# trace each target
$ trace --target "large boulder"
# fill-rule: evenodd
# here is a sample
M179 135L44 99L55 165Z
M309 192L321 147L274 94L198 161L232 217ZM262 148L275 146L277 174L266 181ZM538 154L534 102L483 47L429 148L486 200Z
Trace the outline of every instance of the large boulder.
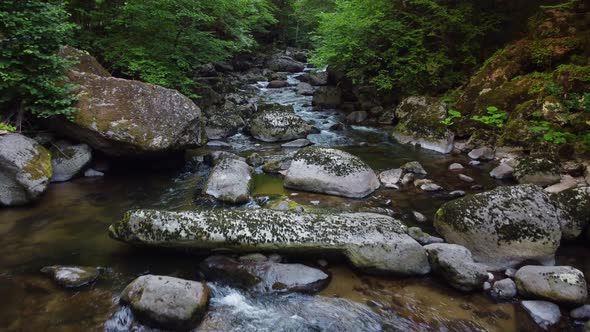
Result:
M59 141L51 148L52 158L52 166L53 172L51 182L63 182L68 181L77 175L84 171L85 167L89 164L92 158L92 149L86 144L74 145L64 141Z
M317 269L300 264L284 264L271 261L262 256L263 261L249 260L238 260L225 256L212 256L204 260L200 265L200 269L208 280L221 281L233 287L239 287L257 292L266 293L300 292L311 293L317 292L324 288L330 281L330 276L322 271Z
M436 98L423 96L415 96L404 99L396 109L395 115L399 122L394 129L392 134L395 139L403 144L420 145L422 148L435 151L446 154L452 152L454 145L454 135L445 125L441 123L447 116L447 105Z
M76 105L78 109L71 120L65 119L52 119L51 124L55 129L77 141L87 143L95 149L113 156L135 157L173 152L203 145L206 141L204 122L199 108L188 98L177 91L137 81L95 75L94 71L82 72L73 70L68 74L69 82L78 85L78 101Z
M484 283L488 278L488 274L485 266L474 262L471 252L464 247L458 245L439 243L425 246L433 272L443 277L450 285L459 290L464 291L468 291L481 290Z
M295 155L285 177L284 186L291 189L322 193L327 194L352 198L359 198L366 197L380 187L379 181L373 170L359 158L348 153L340 150L317 147L309 147L301 150Z
M516 272L515 279L519 293L526 298L538 299L571 304L584 304L588 294L586 281L583 273L577 269L567 266L554 266L550 267L540 266L524 266Z
M277 105L264 105L254 117L249 121L248 130L253 137L264 142L278 142L289 141L301 138L305 138L310 134L318 130L305 121L294 112L292 107Z
M72 66L72 70L80 72L84 72L93 74L104 77L111 77L111 74L91 55L88 52L81 50L68 46L64 46L59 50L58 55L74 62Z
M121 295L121 302L130 306L133 312L139 320L148 325L160 328L185 331L194 327L205 315L208 307L209 295L209 290L207 286L200 282L185 280L166 276L146 275L136 279L125 288Z
M297 61L292 58L288 56L282 55L277 55L268 61L266 65L270 69L277 72L288 72L293 73L302 72L305 68L305 64L301 62Z
M557 209L550 198L539 186L531 185L520 185L511 187L500 187L491 191L469 196L446 203L437 211L434 225L439 233L450 243L460 244L471 251L476 261L487 264L490 269L499 270L514 266L530 259L544 264L553 264L555 252L559 246L562 234L560 220L564 217L562 212Z
M32 139L19 134L10 134L6 135L0 135L0 205L12 206L26 204L36 199L46 190L52 176L51 155L45 148Z
M566 217L561 219L563 239L568 240L574 239L580 236L590 221L590 187L579 187L560 192L551 196L557 204L558 208L562 210Z
M252 168L244 161L236 158L226 157L219 160L213 169L204 188L205 193L223 202L231 204L243 204L248 202L250 198L250 185L252 178Z
M249 210L233 210L211 210L176 212L169 212L150 210L138 210L127 213L123 219L109 228L110 237L133 245L195 250L199 251L223 248L238 252L337 253L345 255L353 265L368 272L407 275L422 275L431 271L425 251L422 246L406 234L405 226L399 221L387 216L367 213L345 214L308 214L261 209Z
M312 101L312 105L316 107L321 109L326 108L326 109L335 108L342 104L342 91L339 87L333 86L321 86L314 92Z

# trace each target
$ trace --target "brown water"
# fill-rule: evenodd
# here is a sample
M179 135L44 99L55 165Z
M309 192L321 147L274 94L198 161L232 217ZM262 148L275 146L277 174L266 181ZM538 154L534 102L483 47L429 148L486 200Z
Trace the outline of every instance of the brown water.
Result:
M158 208L179 210L195 208L196 188L206 174L189 168L182 170L120 173L97 179L78 179L64 184L52 184L44 196L36 205L20 208L4 208L0 210L0 246L3 252L0 258L0 331L76 331L103 330L103 323L118 309L117 296L127 283L139 275L147 273L162 274L194 279L199 279L198 267L200 257L176 253L137 250L112 240L107 235L106 228L127 210L135 208ZM482 293L466 294L452 290L434 277L416 278L373 277L351 270L344 261L330 261L328 269L333 275L332 283L320 294L346 298L369 306L382 316L397 314L432 330L465 331L481 329L489 331L518 331L523 323L514 304L496 304ZM309 205L309 201L318 200L322 203L316 209L340 209L361 210L367 207L391 208L402 219L411 224L410 211L417 210L431 218L436 208L445 201L444 195L423 193L411 190L405 191L380 190L367 200L355 200L298 192L292 197L293 192L281 188L279 179L260 175L253 190L256 195L283 195L303 205ZM378 170L396 167L409 160L420 160L436 181L448 189L470 189L446 170L448 164L462 159L418 152L399 147L394 149L372 148L348 149L367 161ZM73 291L60 289L40 274L39 268L51 264L97 266L107 267L107 271L96 284L88 288ZM590 260L588 250L566 249L567 262L588 272ZM488 189L498 184L485 176L488 166L466 170ZM421 226L430 230L431 224Z

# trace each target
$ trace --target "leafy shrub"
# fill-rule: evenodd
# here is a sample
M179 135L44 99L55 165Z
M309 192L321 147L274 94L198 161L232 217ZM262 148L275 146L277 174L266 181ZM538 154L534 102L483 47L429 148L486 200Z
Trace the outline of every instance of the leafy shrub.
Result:
M443 121L442 119L441 123L447 126L451 126L455 123L452 121L457 118L461 118L462 116L462 114L458 111L454 110L450 110L448 111L448 115Z
M1 122L0 123L0 131L5 131L12 132L16 131L17 128L11 125Z
M507 119L507 113L500 110L494 106L490 106L486 109L488 115L482 116L473 116L472 119L483 124L499 128L502 128Z

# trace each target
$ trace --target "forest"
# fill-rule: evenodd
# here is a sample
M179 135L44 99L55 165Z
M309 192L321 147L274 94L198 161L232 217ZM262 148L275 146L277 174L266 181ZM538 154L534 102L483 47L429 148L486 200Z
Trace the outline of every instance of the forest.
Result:
M590 302L585 274L590 271L590 39L590 0L1 0L0 5L0 245L8 252L0 261L0 331L109 331L420 331L590 331Z

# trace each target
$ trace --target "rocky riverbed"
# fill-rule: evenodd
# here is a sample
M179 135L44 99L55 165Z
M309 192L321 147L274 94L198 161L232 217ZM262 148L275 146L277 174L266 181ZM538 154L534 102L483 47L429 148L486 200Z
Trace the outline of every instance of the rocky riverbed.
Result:
M157 99L184 110L178 114L187 126L168 138L119 128L138 125L111 119L103 134L80 129L80 144L60 141L50 153L40 139L34 140L15 134L0 136L0 146L22 147L23 153L3 154L0 163L3 205L33 204L0 209L0 243L6 252L0 260L0 288L5 296L0 305L0 328L10 331L33 330L61 330L151 331L157 329L208 331L486 331L585 330L587 294L585 272L590 271L588 248L584 244L590 198L583 165L562 165L555 161L458 140L432 119L415 120L428 112L446 112L445 105L425 97L408 98L390 117L398 118L396 126L379 125L372 114L343 112L342 96L337 87L328 86L327 76L284 54L270 58L264 67L235 76L240 90L223 95L223 102L202 106L205 121L197 126L202 110L176 93L132 82L127 88L156 93ZM164 167L158 163L131 168L114 163L105 168L101 160L127 153L131 143L142 147L134 150L151 157L201 144L209 134L208 146L187 150L179 165ZM123 80L97 75L88 82L116 80L116 86L128 84ZM144 104L159 115L161 102ZM415 126L420 122L435 127L425 131ZM121 132L136 133L142 137L131 137Z

